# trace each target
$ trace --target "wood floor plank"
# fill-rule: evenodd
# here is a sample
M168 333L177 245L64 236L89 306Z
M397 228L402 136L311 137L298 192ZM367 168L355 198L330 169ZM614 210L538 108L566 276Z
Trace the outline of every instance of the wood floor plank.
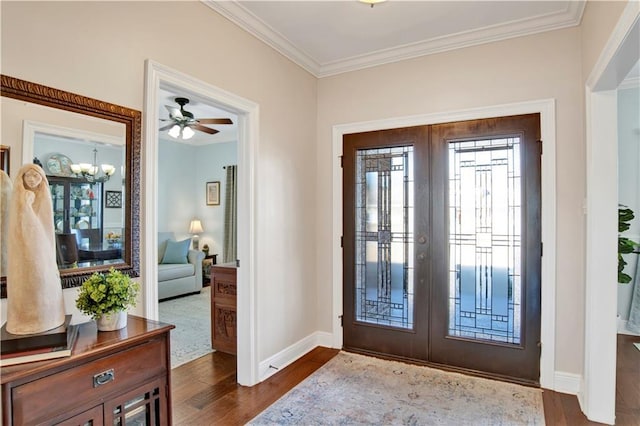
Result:
M567 421L562 408L562 404L558 393L551 391L543 390L543 401L545 416L545 424L550 425L564 426L568 425Z
M221 425L244 425L336 355L340 350L318 347L261 383L252 387L239 386L236 382L236 358L231 355L215 352L172 370L173 424L178 426ZM616 402L616 425L625 426L640 426L640 353L631 343L640 341L639 337L618 335L617 397ZM596 425L600 423L590 422L581 411L576 396L543 389L543 399L546 424L550 426L571 426Z

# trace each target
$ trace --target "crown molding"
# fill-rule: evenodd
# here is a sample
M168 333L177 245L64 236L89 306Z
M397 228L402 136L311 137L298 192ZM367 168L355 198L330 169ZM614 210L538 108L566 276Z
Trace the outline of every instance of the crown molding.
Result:
M225 1L201 0L201 2L265 43L273 48L280 53L318 78L320 71L320 64L307 54L298 48L285 37L243 6L235 1Z
M570 1L563 11L513 21L417 42L352 57L337 61L320 64L305 52L299 49L289 40L236 1L200 0L206 5L270 46L318 78L330 76L422 56L518 37L580 25L586 1Z

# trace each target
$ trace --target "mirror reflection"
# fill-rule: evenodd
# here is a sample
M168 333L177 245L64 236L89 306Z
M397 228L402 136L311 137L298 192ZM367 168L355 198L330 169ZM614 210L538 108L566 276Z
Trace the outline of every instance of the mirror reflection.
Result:
M56 236L56 259L63 289L78 286L95 271L105 271L112 267L134 277L139 275L141 112L136 110L0 74L1 82L0 110L2 117L1 135L3 141L10 149L12 170L18 170L21 164L36 162L41 164L49 182ZM0 297L6 297L6 276L0 276ZM8 241L7 247L7 258L11 257L11 245ZM2 158L8 158L5 151Z
M35 130L33 141L34 162L43 166L49 182L52 200L56 237L57 261L59 269L64 269L116 264L124 262L122 251L124 240L124 168L125 152L122 138L79 132L72 129L56 134L49 127L48 132Z

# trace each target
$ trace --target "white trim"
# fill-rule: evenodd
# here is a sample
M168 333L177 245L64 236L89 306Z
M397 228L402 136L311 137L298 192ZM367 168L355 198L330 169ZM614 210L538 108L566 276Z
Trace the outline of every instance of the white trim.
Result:
M617 164L617 93L614 89L604 92L586 93L587 148L586 157L587 196L585 271L586 282L585 297L584 385L580 399L583 411L589 420L613 424L615 419L616 355L617 273L617 213L618 191Z
M299 48L293 43L241 4L233 1L200 0L206 5L285 56L318 78L334 75L412 58L518 37L575 26L580 24L586 1L571 1L563 11L527 18L434 38L329 62L321 63Z
M617 89L623 78L640 58L640 2L630 1L626 6L607 43L604 47L586 82L585 94L586 126L586 209L585 288L584 368L582 388L578 396L582 409L589 420L612 424L615 420L616 343L617 302L616 298L617 244L617 204L618 198L617 185Z
M330 333L317 331L300 340L261 362L259 368L261 382L281 370L306 354L318 346L329 347L331 346L332 335Z
M627 78L618 86L618 90L635 89L640 88L640 77L633 77L631 78Z
M582 377L578 374L556 371L554 376L555 390L557 392L569 394L574 395L578 394L581 385Z
M617 319L617 334L629 335L636 336L640 336L640 333L636 333L632 331L631 331L627 328L628 320L623 319L619 317Z
M157 185L158 137L158 92L161 85L180 89L183 92L196 94L216 106L230 111L238 116L238 258L242 260L238 271L237 316L238 384L250 386L258 383L257 326L257 259L256 255L257 239L256 224L257 220L255 179L257 163L255 159L258 151L259 125L259 105L253 102L151 60L146 60L145 109L145 143L143 147L143 184L146 196L144 200L142 225L143 251L145 261L142 273L145 291L144 312L148 318L158 319L157 285L157 203L158 189Z
M125 146L124 133L121 137L84 130L65 127L42 122L27 120L23 120L23 127L22 158L22 164L27 164L32 163L34 156L35 148L34 150L35 136L36 132L82 140L90 142L97 142L119 146Z
M542 304L541 309L541 334L540 383L543 388L555 389L555 347L556 295L556 131L555 100L546 99L462 110L365 122L343 124L333 126L332 158L333 162L333 227L333 248L332 252L333 266L333 347L342 347L342 330L339 317L342 313L342 249L339 244L342 233L342 170L338 161L342 153L342 138L344 134L386 129L495 117L535 113L541 113L541 134L544 147L543 151L541 176L542 202L541 212L542 226L542 240L544 244L544 254L541 265Z
M638 21L640 14L640 1L629 1L617 23L607 43L604 47L586 82L587 88L591 91L611 90L617 88L622 82L624 78L638 60L638 53L640 49L640 28Z

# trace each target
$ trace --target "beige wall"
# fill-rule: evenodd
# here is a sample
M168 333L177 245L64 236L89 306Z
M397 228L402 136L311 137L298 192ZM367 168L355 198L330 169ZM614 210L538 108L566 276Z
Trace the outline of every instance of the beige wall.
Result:
M582 372L584 300L583 272L585 169L583 84L625 3L589 2L582 26L419 58L318 80L198 2L129 2L107 3L81 2L60 3L2 2L2 73L141 110L143 106L144 61L149 58L260 104L260 138L257 163L258 171L258 319L259 359L263 360L316 330L331 331L332 320L331 257L332 178L331 127L337 124L439 112L547 98L556 98L557 140L557 265L556 370L573 373Z
M314 77L199 2L1 2L2 73L140 110L144 101L144 61L150 59L258 103L260 107L260 136L257 163L257 203L258 299L258 358L262 360L316 331L315 270L316 248L313 237L316 226L315 197L316 82ZM16 141L2 141L13 146Z
M585 193L585 158L582 84L579 28L572 28L439 54L321 79L318 88L318 182L326 183L318 186L318 268L320 328L331 331L331 311L332 289L326 273L330 259L327 254L331 252L331 227L332 125L448 111L533 100L552 98L556 99L557 139L557 268L556 370L573 373L582 372L583 332L583 268L582 247L584 239L582 204Z
M581 42L582 54L582 67L583 81L587 80L606 43L611 35L612 31L628 1L588 1L585 8L581 25L582 43Z

